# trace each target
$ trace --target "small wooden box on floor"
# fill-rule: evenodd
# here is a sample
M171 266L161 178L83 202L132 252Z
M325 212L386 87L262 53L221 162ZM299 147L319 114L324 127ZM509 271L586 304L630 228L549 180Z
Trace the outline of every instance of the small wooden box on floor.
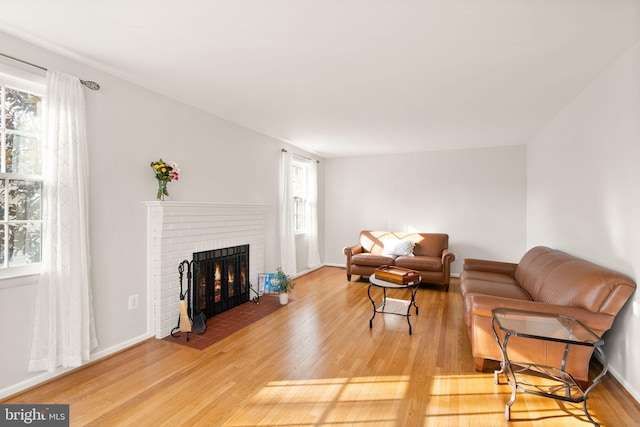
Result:
M381 266L375 270L375 278L396 284L405 284L419 280L419 272L405 268L393 266Z

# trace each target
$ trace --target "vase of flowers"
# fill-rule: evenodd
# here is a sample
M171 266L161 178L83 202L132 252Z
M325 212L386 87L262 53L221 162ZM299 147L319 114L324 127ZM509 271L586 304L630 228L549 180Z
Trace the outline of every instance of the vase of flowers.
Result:
M177 181L179 178L179 170L176 163L172 163L164 162L161 157L158 161L151 162L150 166L154 169L155 177L157 179L158 183L157 200L164 200L164 197L169 195L167 188L167 184L171 181Z

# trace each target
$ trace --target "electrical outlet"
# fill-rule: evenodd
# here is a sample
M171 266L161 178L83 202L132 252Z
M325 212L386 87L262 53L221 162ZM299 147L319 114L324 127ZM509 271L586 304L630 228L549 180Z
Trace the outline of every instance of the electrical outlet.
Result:
M138 308L138 300L139 296L137 294L135 295L131 295L129 298L128 305L128 309L130 310Z

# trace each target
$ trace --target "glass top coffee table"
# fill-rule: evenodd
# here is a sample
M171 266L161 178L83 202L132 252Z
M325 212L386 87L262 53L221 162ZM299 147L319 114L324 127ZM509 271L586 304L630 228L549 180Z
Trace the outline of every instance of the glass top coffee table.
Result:
M505 420L510 420L510 408L515 400L517 390L528 393L575 403L582 403L585 414L591 423L598 425L589 414L586 403L589 393L607 372L607 362L602 348L604 341L578 320L557 314L542 313L504 308L493 309L492 329L503 356L500 370L494 372L494 383L499 384L499 374L503 372L512 388L511 398L505 406ZM565 349L560 367L547 366L520 361L511 361L508 355L508 343L511 336L564 343ZM585 391L572 376L564 370L571 345L591 346L600 356L604 368ZM533 377L544 378L546 382L531 381ZM504 338L500 340L497 328L502 332Z
M415 314L418 315L418 308L415 302L415 295L421 280L420 276L415 281L404 284L397 284L376 278L374 274L369 277L370 283L367 290L368 296L373 306L373 314L369 321L369 327L372 328L372 323L377 313L382 313L406 316L409 327L409 335L412 335L412 326L410 320L410 313L412 305L415 309ZM387 291L392 289L397 290L410 290L410 299L387 298ZM378 305L371 294L372 287L382 288L383 292L382 299Z

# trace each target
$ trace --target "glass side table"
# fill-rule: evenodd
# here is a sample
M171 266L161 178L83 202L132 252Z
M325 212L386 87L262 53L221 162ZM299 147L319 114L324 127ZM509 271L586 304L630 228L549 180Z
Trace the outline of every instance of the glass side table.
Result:
M607 362L602 348L604 341L578 320L561 315L502 308L493 309L492 329L503 356L500 370L494 372L494 382L499 385L499 374L503 372L512 388L511 399L505 404L505 420L510 421L510 407L514 403L517 390L528 393L574 403L582 403L585 415L592 424L599 426L592 418L588 411L586 402L590 391L598 384L607 371ZM510 360L508 354L508 343L511 336L564 343L565 348L560 367L555 367ZM565 369L571 345L590 346L600 355L603 366L602 371L584 391L579 384ZM544 385L531 380L533 376L546 379ZM501 342L496 326L505 334Z
M372 328L372 323L377 313L385 313L406 316L409 327L409 335L412 335L412 326L410 320L410 313L412 305L415 309L415 314L418 315L418 308L415 302L415 294L422 278L418 277L415 281L404 284L396 284L376 278L374 274L369 277L370 283L367 290L368 296L373 306L373 314L369 321L369 327ZM409 289L411 293L410 299L407 300L403 299L387 298L387 289L395 289L404 290ZM378 306L371 294L371 287L382 288L383 294L381 303Z

